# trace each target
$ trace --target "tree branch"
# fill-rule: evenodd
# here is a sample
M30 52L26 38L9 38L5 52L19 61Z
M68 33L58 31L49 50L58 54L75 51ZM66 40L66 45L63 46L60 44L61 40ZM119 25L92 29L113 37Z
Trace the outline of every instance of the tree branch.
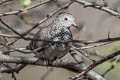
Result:
M35 57L25 57L15 56L1 55L0 58L0 62L11 63L27 64L42 66L46 66L46 65L46 63L43 61ZM80 64L68 61L64 60L57 60L55 61L51 64L47 65L47 66L51 67L54 67L67 69L74 72L81 72L84 68L85 70L85 66L81 66ZM102 80L106 80L98 74L93 71L91 71L87 74L90 79ZM0 69L0 72L4 72L4 73L8 71L5 69ZM11 71L10 69L9 72Z
M79 3L83 5L85 6L83 7L91 7L96 9L101 10L110 14L119 18L120 18L120 13L118 13L118 12L111 9L107 6L108 7L104 6L101 6L97 4L94 5L93 3L83 0L75 0L75 2Z
M44 1L32 6L28 7L27 8L14 11L3 13L0 14L0 17L11 15L14 15L19 14L23 12L26 12L27 11L38 7L51 1L52 0L44 0Z
M82 75L84 75L91 70L97 66L107 61L108 60L109 60L116 56L120 55L120 50L117 51L103 58L96 62L92 64L86 69L84 70L79 74L74 77L70 78L73 80L79 80Z
M53 41L49 40L37 39L32 38L28 37L23 37L26 39L24 40L30 41L28 40L39 41L43 41L53 43L69 43L70 42L79 43L88 44L86 45L96 43L110 42L116 41L120 41L120 37L116 37L110 38L111 37L97 40L88 40L90 41L86 40L75 40L61 41ZM0 36L11 38L22 39L24 39L20 37L16 35L17 36L5 34L0 34ZM109 43L105 43L107 44ZM101 43L100 45L102 45ZM99 46L98 44L97 46ZM89 47L91 47L90 45ZM94 47L96 47L95 45ZM104 44L103 43L103 45L104 45Z
M14 0L2 0L1 2L0 0L0 5L4 3L10 2Z

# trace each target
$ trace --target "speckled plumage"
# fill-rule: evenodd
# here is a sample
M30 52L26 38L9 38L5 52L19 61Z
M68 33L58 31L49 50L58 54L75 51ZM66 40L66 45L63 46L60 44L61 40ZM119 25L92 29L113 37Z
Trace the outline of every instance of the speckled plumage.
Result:
M74 18L71 14L67 13L60 13L53 21L50 25L47 26L42 28L38 31L34 37L36 39L42 39L56 41L67 40L71 40L73 39L72 34L70 28L71 27L73 22L74 22ZM28 47L28 49L35 50L37 50L36 54L35 52L36 57L38 57L42 59L46 59L52 61L58 59L56 58L61 58L67 54L69 49L69 47L67 45L63 44L51 43L40 41L31 41Z

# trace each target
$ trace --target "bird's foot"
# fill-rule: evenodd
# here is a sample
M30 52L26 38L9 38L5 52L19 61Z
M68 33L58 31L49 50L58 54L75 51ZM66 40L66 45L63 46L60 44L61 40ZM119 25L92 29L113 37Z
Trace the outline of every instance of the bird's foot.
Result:
M46 58L44 59L45 63L45 64L48 70L48 65L49 67L52 63L53 62Z

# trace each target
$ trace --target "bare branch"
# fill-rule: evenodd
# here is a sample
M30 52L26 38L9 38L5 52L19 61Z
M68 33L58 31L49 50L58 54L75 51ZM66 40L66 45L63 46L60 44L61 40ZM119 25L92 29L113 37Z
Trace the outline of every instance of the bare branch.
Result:
M118 13L118 12L111 9L109 7L103 6L97 5L99 4L94 5L93 3L83 0L75 0L75 2L79 3L85 6L86 7L91 7L96 9L101 10L110 14L119 18L120 18L120 13Z
M18 32L10 26L7 24L0 18L0 22L6 27L19 36L24 39L25 39L24 36L23 36Z
M0 5L4 3L10 2L14 0L2 0L1 2L0 0Z
M84 62L83 61L74 50L71 50L69 51L71 55L80 66L81 69L84 70L88 67L84 64ZM91 70L92 71L90 71L86 74L90 79L95 80L93 79L98 80L105 80L105 79L95 72Z
M49 76L52 71L53 73L54 68L50 68L49 70L45 72L45 74L39 79L41 80L45 80L47 76Z
M9 68L1 68L0 71L2 73L10 73L14 72L19 73L19 71L23 69L26 65L27 64L21 64L17 65L15 67Z
M86 69L84 70L79 74L74 77L70 78L73 80L79 80L81 76L86 74L86 73L94 68L99 65L111 59L116 56L120 55L120 50L117 51L103 58L96 62L92 64Z
M2 13L1 12L0 17L11 15L15 15L19 14L23 12L26 12L27 11L38 7L51 1L52 0L44 0L44 1L30 7L27 7L27 8L14 11L10 12Z
M26 35L36 28L41 24L48 20L48 19L54 15L58 12L69 7L73 2L72 1L64 5L56 10L51 12L52 13L47 14L46 17L37 23L30 29L23 33L22 35L26 36Z
M46 66L46 64L46 63L38 58L34 57L25 57L15 56L1 55L0 58L0 62L13 63L17 63L28 64L42 66ZM64 60L58 60L56 61L55 61L51 64L47 65L47 66L52 67L63 68L67 69L71 71L78 72L80 72L85 69L85 66L81 66L81 64L76 63ZM95 78L93 79L100 80L106 80L103 78L98 74L92 71L91 70L88 74L88 77L92 79ZM1 72L6 72L2 70Z
M118 61L120 56L117 56L114 61L113 61L111 66L109 66L111 67L107 69L102 75L104 77L106 74L114 69L116 64Z
M30 41L28 40L39 41L43 41L53 43L71 43L69 42L79 43L88 44L86 45L90 44L97 43L109 42L109 43L101 44L100 44L93 46L89 46L91 49L91 47L95 47L108 44L112 42L115 41L119 41L120 39L120 37L108 38L106 38L98 40L92 40L94 41L90 40L92 41L82 40L76 40L62 41L53 41L49 40L37 39L32 38L28 37L24 37L26 41L27 40ZM18 36L16 36L5 34L0 34L0 36L2 36L10 38L22 39L24 39ZM87 48L87 47L86 46L86 48ZM83 49L84 49L84 48L83 47Z

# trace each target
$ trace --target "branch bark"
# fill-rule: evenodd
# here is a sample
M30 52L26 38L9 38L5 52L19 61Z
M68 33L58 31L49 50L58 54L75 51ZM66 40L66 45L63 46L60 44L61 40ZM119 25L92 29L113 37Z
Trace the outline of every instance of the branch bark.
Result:
M120 13L118 13L118 12L113 10L108 7L97 5L99 4L94 5L93 3L83 0L75 0L75 2L79 3L85 6L86 7L91 7L96 9L101 10L110 14L119 18L120 18Z
M42 66L46 66L46 64L45 62L35 57L25 57L15 56L1 55L0 58L0 62L7 63L13 63L26 64L35 65ZM47 66L52 67L62 68L67 69L74 72L78 72L76 73L83 71L86 67L84 63L82 63L82 65L77 63L64 60L57 60L55 61L51 64L47 65ZM96 80L105 80L103 77L91 70L88 74L87 72L88 77L93 80L95 79ZM2 73L6 73L5 72L3 69L0 69L1 74ZM7 73L7 71L5 68L6 72ZM9 71L10 73L10 70Z
M103 58L96 62L92 64L86 69L79 74L74 77L70 78L73 80L78 80L82 77L81 76L85 74L97 66L115 57L116 56L120 55L120 50L117 51Z

